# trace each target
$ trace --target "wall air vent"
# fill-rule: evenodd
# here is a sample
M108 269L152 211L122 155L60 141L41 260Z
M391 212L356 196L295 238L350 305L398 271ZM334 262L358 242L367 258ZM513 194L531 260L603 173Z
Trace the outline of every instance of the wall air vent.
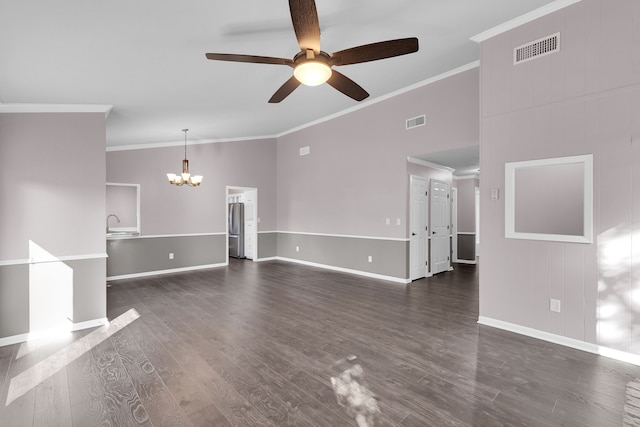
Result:
M519 64L534 59L553 53L560 51L560 33L557 33L514 48L514 65Z
M410 129L415 127L422 126L426 124L426 115L416 117L412 118L406 120L406 129Z

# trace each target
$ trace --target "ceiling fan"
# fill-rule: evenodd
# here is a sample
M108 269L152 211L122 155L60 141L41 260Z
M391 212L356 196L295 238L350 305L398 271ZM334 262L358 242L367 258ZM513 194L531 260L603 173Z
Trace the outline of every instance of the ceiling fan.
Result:
M355 47L329 54L320 50L320 29L315 0L289 0L289 5L293 26L301 51L291 59L261 56L217 53L206 53L206 58L211 60L286 65L294 68L294 74L273 94L268 103L279 103L295 90L300 84L315 86L326 82L339 91L357 101L361 101L369 96L363 88L342 73L332 69L332 67L367 62L408 54L418 51L418 39L414 37L384 41Z

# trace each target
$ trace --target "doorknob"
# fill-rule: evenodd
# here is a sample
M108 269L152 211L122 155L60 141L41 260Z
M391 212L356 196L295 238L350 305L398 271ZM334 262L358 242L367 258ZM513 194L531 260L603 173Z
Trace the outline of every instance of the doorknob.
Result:
M436 231L432 231L432 234L436 234Z
M417 236L415 235L417 234L412 232L412 236Z

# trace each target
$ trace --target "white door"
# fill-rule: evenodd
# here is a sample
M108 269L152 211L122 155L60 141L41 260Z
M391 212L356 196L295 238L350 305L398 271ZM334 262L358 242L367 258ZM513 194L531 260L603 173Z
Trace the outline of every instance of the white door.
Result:
M426 276L427 268L427 189L426 179L415 176L410 176L410 238L410 270L411 280L416 280Z
M443 181L431 180L430 199L430 211L431 249L430 253L431 265L431 273L436 274L444 271L448 271L450 266L450 242L449 185Z
M245 257L248 259L255 259L255 240L257 233L255 215L255 210L257 202L257 191L253 190L244 192L245 214Z

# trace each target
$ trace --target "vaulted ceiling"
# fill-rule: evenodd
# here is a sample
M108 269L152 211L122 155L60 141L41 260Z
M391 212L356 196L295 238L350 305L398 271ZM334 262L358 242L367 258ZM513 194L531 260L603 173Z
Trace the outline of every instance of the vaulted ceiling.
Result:
M189 140L216 140L249 137L272 136L353 107L359 104L326 84L316 87L300 87L279 104L268 104L269 97L293 74L288 66L210 61L205 58L205 52L248 54L292 58L299 50L290 17L288 2L283 0L244 0L224 2L209 0L108 0L1 0L0 5L0 103L73 104L107 104L115 106L107 118L107 146L117 146L182 141L182 128L190 128ZM339 71L354 80L370 93L367 102L478 60L479 48L470 37L552 2L548 0L316 0L321 30L322 51L332 52L359 45L397 38L414 37L419 38L419 52L378 61L340 67Z

